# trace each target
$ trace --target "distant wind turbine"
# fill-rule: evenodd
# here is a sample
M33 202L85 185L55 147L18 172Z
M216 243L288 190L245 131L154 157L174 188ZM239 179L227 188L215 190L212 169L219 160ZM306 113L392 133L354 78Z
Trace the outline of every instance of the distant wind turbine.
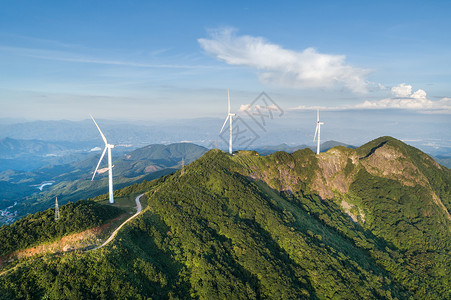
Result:
M100 133L101 136L105 144L105 148L101 156L93 175L91 181L93 180L96 174L100 164L104 156L106 151L108 150L108 161L109 181L109 201L110 203L114 203L113 189L112 170L112 164L111 149L115 146L111 144L108 144L107 140L99 127L96 122L94 118L90 115Z
M317 111L317 123L314 137L313 141L315 141L316 137L317 136L318 136L317 143L317 154L321 153L320 152L320 131L321 125L325 124L324 123L319 121L319 108Z
M230 102L229 89L228 92L228 113L224 123L220 131L221 134L228 120L230 120L229 125L229 153L232 154L232 121L235 114L231 113L231 107Z

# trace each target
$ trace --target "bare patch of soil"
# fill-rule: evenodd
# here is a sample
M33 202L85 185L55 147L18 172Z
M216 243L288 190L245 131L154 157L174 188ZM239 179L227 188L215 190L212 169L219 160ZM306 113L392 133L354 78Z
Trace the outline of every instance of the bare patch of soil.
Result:
M0 258L0 267L17 260L29 257L48 253L67 252L67 251L80 250L97 244L114 229L116 224L129 216L128 214L124 214L100 226L89 229L82 232L72 234L65 236L59 240L48 244L43 244L26 249L16 251Z

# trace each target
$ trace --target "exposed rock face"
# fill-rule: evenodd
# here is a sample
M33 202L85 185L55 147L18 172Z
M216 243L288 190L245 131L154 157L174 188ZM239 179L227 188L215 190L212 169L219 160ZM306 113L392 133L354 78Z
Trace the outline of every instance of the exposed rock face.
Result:
M407 160L405 156L400 151L389 145L385 144L377 149L371 155L360 160L361 163L371 175L384 177L399 181L406 186L415 186L418 184L426 186L428 182L427 180L414 164Z
M287 163L283 163L277 160L275 162L276 168L270 167L270 164L268 164L263 168L256 166L250 166L251 171L249 175L252 179L262 180L272 188L276 190L290 192L288 193L293 193L298 190L300 179L295 169L297 161L292 160Z
M339 195L346 195L359 172L363 169L373 176L381 177L397 181L403 185L409 187L421 186L430 191L430 199L444 211L447 218L451 220L451 215L440 198L434 191L431 184L426 176L418 167L435 168L442 171L442 167L427 155L417 150L414 159L406 150L408 146L390 137L376 140L359 150L342 147L336 147L313 157L314 163L311 158L307 159L307 153L300 155L286 153L270 158L261 157L265 160L263 164L253 160L254 165L248 165L251 170L249 176L254 179L261 180L275 190L294 193L300 190L302 186L316 193L323 199L332 199ZM364 222L365 216L363 211L353 203L341 203L344 211L356 222L360 217L360 221ZM313 172L313 177L308 175Z
M316 177L312 184L312 190L316 190L322 199L330 199L334 196L333 191L335 190L341 193L348 193L349 186L353 179L353 173L348 174L344 174L344 169L348 167L354 170L355 166L348 166L348 164L354 165L354 161L357 161L355 151L345 149L332 148L328 152L320 154L318 157L318 163L319 169L316 173Z
M351 204L343 200L342 199L341 206L347 215L349 215L352 220L356 223L360 220L363 223L365 223L365 215L363 211L355 205L351 205ZM357 215L352 212L353 209L357 210Z

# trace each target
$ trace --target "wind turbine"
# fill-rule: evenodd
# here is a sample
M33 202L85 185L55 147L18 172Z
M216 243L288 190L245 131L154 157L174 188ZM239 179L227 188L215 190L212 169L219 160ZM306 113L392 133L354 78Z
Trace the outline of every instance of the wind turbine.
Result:
M100 133L101 136L105 144L105 148L101 156L93 175L91 181L93 180L96 174L100 164L104 156L106 151L108 150L108 161L109 181L109 201L110 203L114 203L113 187L112 172L112 166L111 149L115 146L111 144L108 144L107 140L99 127L96 122L94 118L90 115Z
M231 113L230 101L229 90L228 91L228 113L224 123L220 131L221 134L228 120L230 120L229 125L229 153L232 154L232 121L235 114Z
M317 154L321 153L320 152L320 131L321 125L325 124L324 123L319 121L319 108L317 111L317 123L314 137L313 141L315 141L317 135L318 135L317 146Z

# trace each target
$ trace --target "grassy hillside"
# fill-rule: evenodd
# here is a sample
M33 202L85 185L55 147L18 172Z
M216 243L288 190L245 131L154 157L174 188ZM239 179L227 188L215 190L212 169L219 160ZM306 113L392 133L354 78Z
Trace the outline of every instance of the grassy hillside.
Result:
M109 246L93 252L49 256L42 260L27 260L0 278L0 294L7 298L53 299L70 298L110 298L133 299L155 298L186 299L297 299L301 298L320 299L450 299L451 282L449 277L451 244L450 223L445 204L449 203L450 170L437 165L421 152L391 138L381 138L356 149L337 147L317 156L309 148L290 154L279 152L261 158L256 152L238 152L234 157L214 149L182 170L152 182L147 187L148 206L140 216L128 223Z

